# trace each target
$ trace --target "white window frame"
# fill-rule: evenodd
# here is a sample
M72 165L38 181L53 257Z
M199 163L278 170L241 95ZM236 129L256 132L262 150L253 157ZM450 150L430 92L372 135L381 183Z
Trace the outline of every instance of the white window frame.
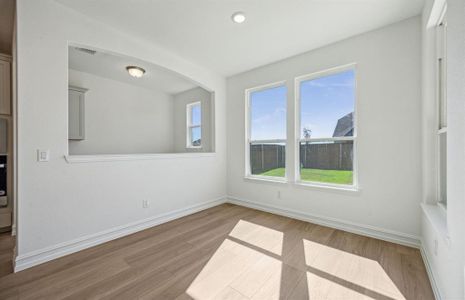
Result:
M187 104L186 107L186 148L194 149L198 149L202 148L202 114L203 116L202 110L202 106L201 101L195 101L197 102L192 102ZM198 146L192 145L192 141L191 130L194 128L200 128L201 132L201 144ZM200 123L198 124L192 124L192 108L199 105L201 114Z
M264 176L260 175L252 174L251 170L250 161L250 143L284 143L286 151L288 147L287 138L287 111L288 107L287 102L288 97L286 96L286 139L260 140L251 140L251 116L250 97L253 92L261 91L278 87L285 87L287 92L286 80L272 83L263 85L257 87L251 88L245 90L245 121L246 119L245 126L245 178L256 179L267 181L286 182L288 177L287 175L288 171L287 165L285 165L285 173L284 177Z
M445 199L442 199L443 192L441 182L441 171L442 167L441 152L441 138L446 138L446 145L445 149L446 153L446 161L447 159L447 90L446 92L447 84L446 70L447 62L446 52L447 48L446 34L447 30L447 23L446 18L447 6L444 6L437 23L435 27L436 51L435 59L436 59L436 102L437 114L436 112L437 136L436 158L437 166L437 203L442 209L447 210L447 186L446 184ZM447 172L447 160L445 164L446 174Z
M354 63L336 67L297 77L294 79L295 103L295 140L294 159L295 180L296 184L317 187L325 187L341 189L358 190L359 186L358 175L358 157L357 152L358 146L357 139L358 124L357 120L358 116L357 107L358 99L357 74L357 65ZM354 70L354 84L355 91L354 110L354 131L352 137L341 137L313 138L305 139L301 138L301 112L300 89L300 84L305 81L317 79L323 77L340 73L348 70ZM300 143L305 141L312 142L353 141L353 181L351 185L318 182L301 180L300 173Z

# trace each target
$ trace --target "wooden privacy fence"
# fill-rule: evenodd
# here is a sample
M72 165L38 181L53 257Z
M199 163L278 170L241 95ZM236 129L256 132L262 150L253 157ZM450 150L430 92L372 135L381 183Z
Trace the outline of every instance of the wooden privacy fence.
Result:
M334 170L353 170L353 142L337 142L335 143L307 144L300 144L300 161L303 168Z
M353 166L353 142L335 142L337 143L305 144L300 144L300 163L303 168L334 170L352 170ZM278 144L250 144L250 150L251 170L252 174L259 174L277 168L285 168L285 146Z
M251 171L252 174L259 174L267 171L272 169L285 167L285 146L277 144L251 144L250 149Z

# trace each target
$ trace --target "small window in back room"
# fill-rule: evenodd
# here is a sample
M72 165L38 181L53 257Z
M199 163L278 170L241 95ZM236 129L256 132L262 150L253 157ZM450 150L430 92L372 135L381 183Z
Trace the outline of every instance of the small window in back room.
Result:
M355 185L354 166L356 130L355 123L355 73L352 68L343 70L323 72L316 75L305 76L298 80L300 111L300 142L299 157L300 181L330 185Z
M249 120L247 153L249 157L247 175L275 177L285 177L286 124L286 113L287 91L285 85L271 86L252 90L248 92L248 104Z
M187 104L187 148L200 148L202 145L201 115L201 102L197 102L193 103Z

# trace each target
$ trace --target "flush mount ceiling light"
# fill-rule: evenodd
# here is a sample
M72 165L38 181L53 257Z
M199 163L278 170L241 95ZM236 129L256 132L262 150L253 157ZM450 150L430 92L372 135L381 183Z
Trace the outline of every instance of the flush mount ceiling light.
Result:
M143 68L135 66L127 66L126 69L131 76L137 78L139 78L143 76L145 72L145 70Z
M242 12L235 12L231 17L232 21L235 23L239 24L244 22L246 18L244 13Z

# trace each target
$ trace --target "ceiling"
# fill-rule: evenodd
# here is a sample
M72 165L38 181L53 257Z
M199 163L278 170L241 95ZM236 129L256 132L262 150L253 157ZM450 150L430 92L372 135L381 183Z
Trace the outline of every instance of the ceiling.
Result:
M229 76L242 72L304 52L420 14L424 0L169 0L141 0L137 1L119 0L55 0L69 7L127 33L146 39L172 52L225 76ZM244 11L247 17L245 23L237 24L231 22L230 16L237 11Z
M171 94L175 94L197 87L196 84L173 72L156 65L140 60L132 58L99 51L93 55L77 50L77 47L69 46L69 68L80 71L115 80L129 84L138 86ZM140 78L130 77L125 67L133 65L138 66L146 70L144 76Z
M13 30L14 26L15 6L15 0L0 0L0 53L7 54L11 55L12 51Z

